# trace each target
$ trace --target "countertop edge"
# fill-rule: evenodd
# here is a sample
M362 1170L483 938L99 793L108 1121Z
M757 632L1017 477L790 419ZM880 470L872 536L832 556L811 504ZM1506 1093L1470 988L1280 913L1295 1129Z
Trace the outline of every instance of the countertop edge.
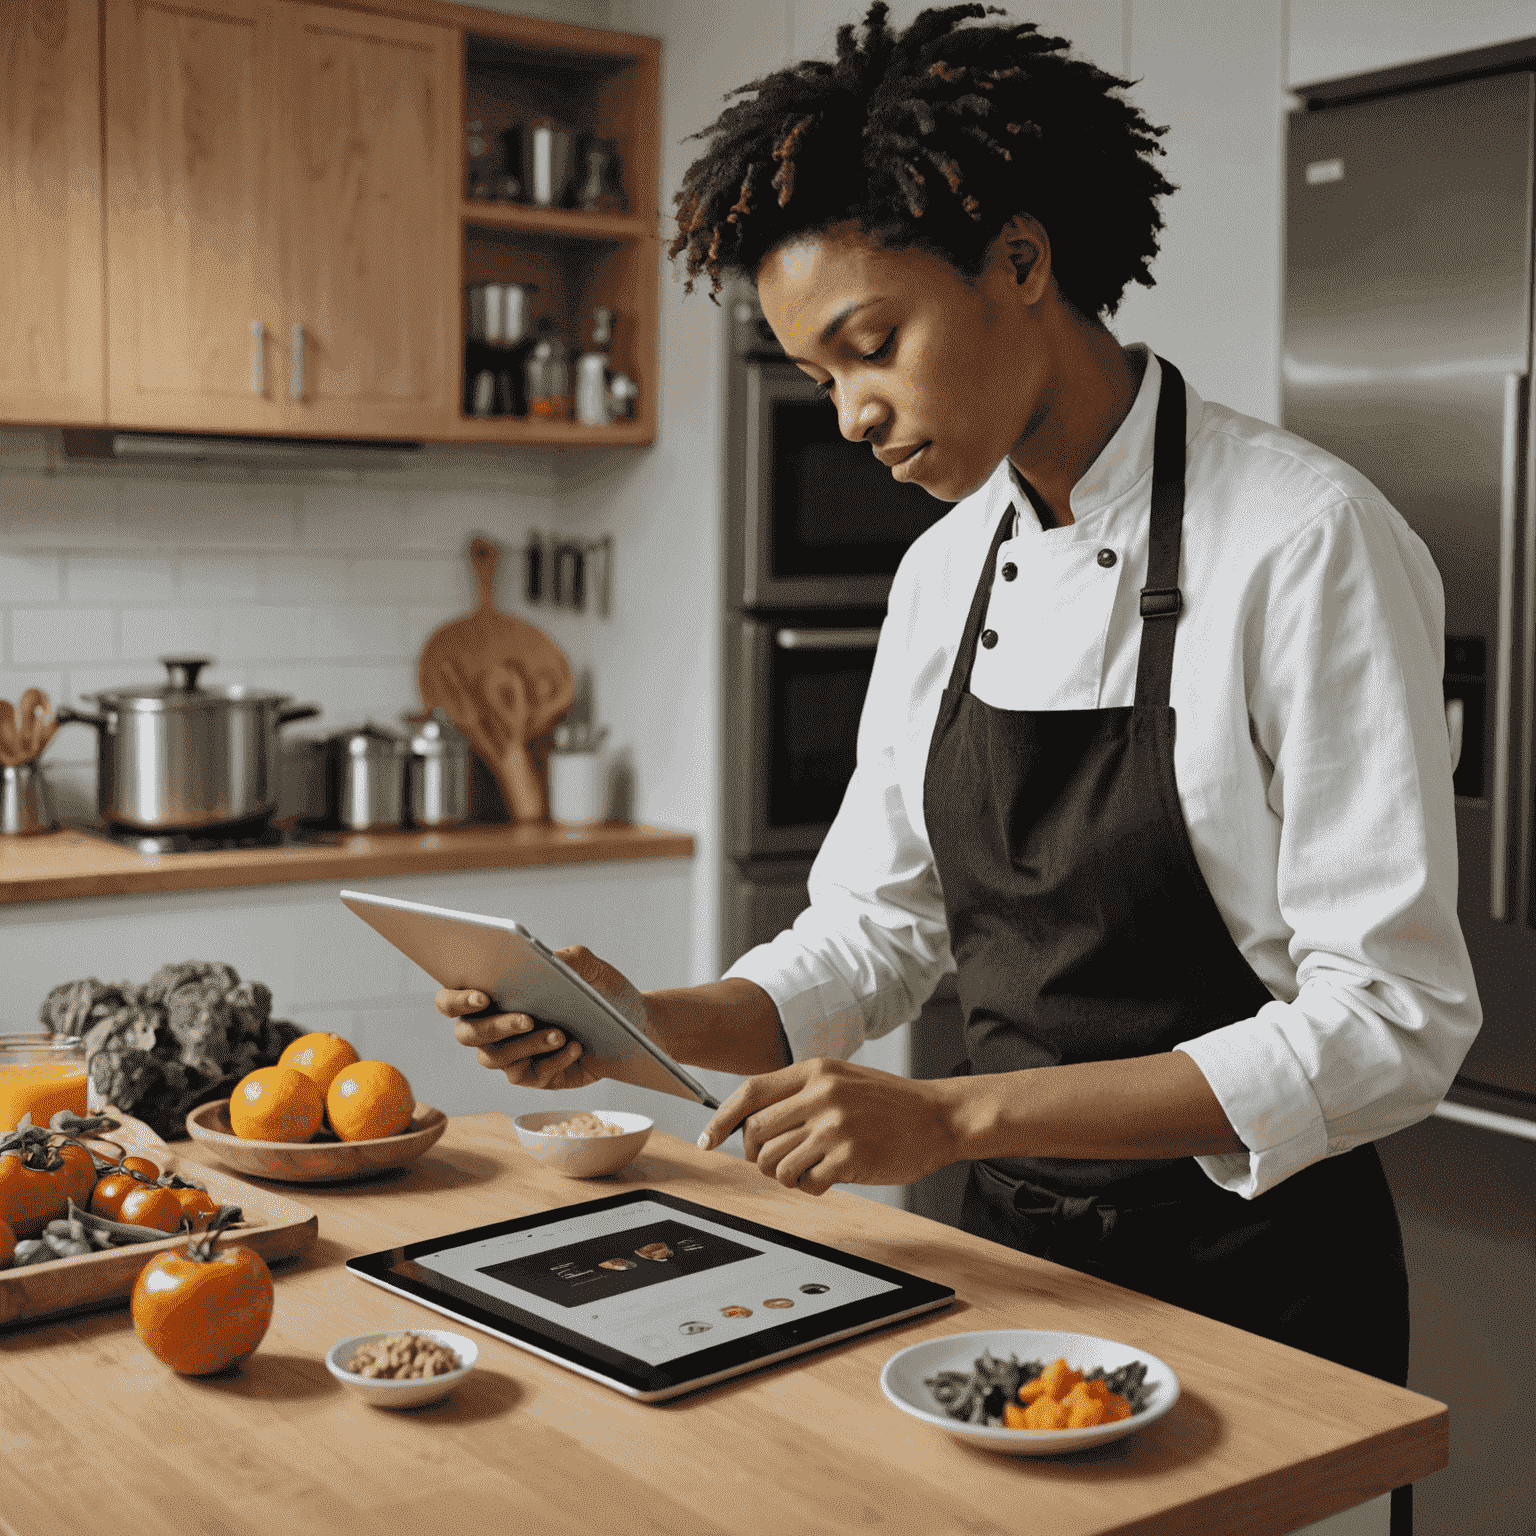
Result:
M450 872L693 857L696 844L691 834L636 825L573 827L545 824L534 826L471 828L440 832L388 832L352 835L342 844L143 856L80 832L64 830L29 838L0 852L0 905L75 899Z

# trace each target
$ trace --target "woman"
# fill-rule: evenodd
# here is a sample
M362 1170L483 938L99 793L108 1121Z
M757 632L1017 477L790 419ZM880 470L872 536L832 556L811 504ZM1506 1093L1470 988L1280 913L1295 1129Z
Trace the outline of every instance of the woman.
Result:
M857 772L811 877L812 904L791 930L745 956L719 984L643 996L583 949L568 957L685 1063L750 1075L700 1138L714 1147L740 1124L747 1157L783 1183L819 1194L836 1182L907 1183L955 1160L972 1164L962 1220L973 1231L1400 1383L1406 1376L1407 1299L1397 1218L1371 1140L1426 1115L1446 1090L1481 1017L1458 923L1450 756L1440 694L1443 618L1440 585L1425 548L1364 477L1298 438L1200 399L1168 362L1116 340L1103 324L1158 246L1158 135L1110 78L1027 25L983 23L979 4L928 12L897 34L880 3L839 35L836 63L803 63L742 88L683 183L675 243L691 277L750 274L776 336L837 409L842 433L954 508L912 546L896 578L861 725ZM966 1017L966 1075L917 1083L846 1062L861 1042L911 1019L951 964ZM471 1019L479 994L443 993L459 1039L518 1084L566 1088L586 1082L577 1048L515 1014Z

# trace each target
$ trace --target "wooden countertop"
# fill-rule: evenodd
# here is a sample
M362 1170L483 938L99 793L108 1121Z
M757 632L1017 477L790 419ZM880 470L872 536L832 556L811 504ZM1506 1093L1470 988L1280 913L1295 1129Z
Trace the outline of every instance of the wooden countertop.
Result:
M781 1188L738 1159L655 1132L639 1160L615 1179L576 1183L546 1172L521 1150L505 1115L456 1118L435 1148L408 1170L350 1186L270 1186L319 1212L320 1240L306 1255L275 1267L275 1319L259 1351L234 1375L200 1380L176 1377L143 1349L124 1310L0 1331L8 1415L0 1444L1 1530L30 1533L79 1525L81 1509L112 1530L332 1536L337 1531L641 1531L691 1536L858 1531L993 1536L1039 1528L1060 1536L1118 1533L1279 1536L1446 1465L1449 1413L1439 1403L916 1216L836 1191L820 1200ZM478 1331L480 1366L447 1403L406 1414L369 1409L329 1378L322 1355L337 1340L367 1330L438 1326L441 1315L347 1275L341 1265L360 1252L638 1187L655 1187L905 1268L956 1287L954 1306L662 1405L644 1405ZM901 1414L882 1397L878 1371L895 1350L928 1337L1008 1325L1090 1332L1142 1347L1173 1365L1183 1390L1173 1410L1138 1433L1094 1451L1052 1459L1012 1458L972 1449Z
M28 837L0 837L0 903L326 880L350 881L364 877L609 861L692 857L694 846L691 835L632 825L567 826L548 823L475 827L434 832L391 831L333 836L324 845L144 855L79 831L65 830Z

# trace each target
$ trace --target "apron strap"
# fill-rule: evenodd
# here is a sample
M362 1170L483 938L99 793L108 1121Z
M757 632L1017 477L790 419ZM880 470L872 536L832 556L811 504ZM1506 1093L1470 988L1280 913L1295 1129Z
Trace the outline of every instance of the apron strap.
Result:
M1143 622L1134 699L1136 708L1167 707L1170 697L1176 622L1183 605L1178 585L1185 486L1185 441L1186 405L1184 381L1178 369L1159 356L1161 379L1155 426L1153 478L1146 585L1141 589L1139 609Z
M1018 516L1016 505L1010 503L993 537L980 580L976 588L960 644L957 651L948 686L952 693L957 695L969 692L969 682L992 585L989 574L993 569L1002 543L1009 537Z

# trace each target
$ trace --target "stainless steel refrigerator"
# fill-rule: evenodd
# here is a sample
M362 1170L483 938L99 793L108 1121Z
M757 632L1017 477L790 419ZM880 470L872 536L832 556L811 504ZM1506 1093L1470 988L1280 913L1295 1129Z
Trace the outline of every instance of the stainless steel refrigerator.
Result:
M1403 1216L1414 1307L1413 1387L1452 1404L1453 1465L1418 1491L1418 1534L1536 1531L1536 1457L1528 1402L1536 1364L1536 700L1536 433L1532 432L1533 189L1536 185L1536 42L1306 88L1289 121L1283 394L1284 425L1366 473L1425 540L1445 582L1447 728L1461 749L1455 776L1461 918L1486 1015L1483 1028L1439 1117L1380 1144Z

